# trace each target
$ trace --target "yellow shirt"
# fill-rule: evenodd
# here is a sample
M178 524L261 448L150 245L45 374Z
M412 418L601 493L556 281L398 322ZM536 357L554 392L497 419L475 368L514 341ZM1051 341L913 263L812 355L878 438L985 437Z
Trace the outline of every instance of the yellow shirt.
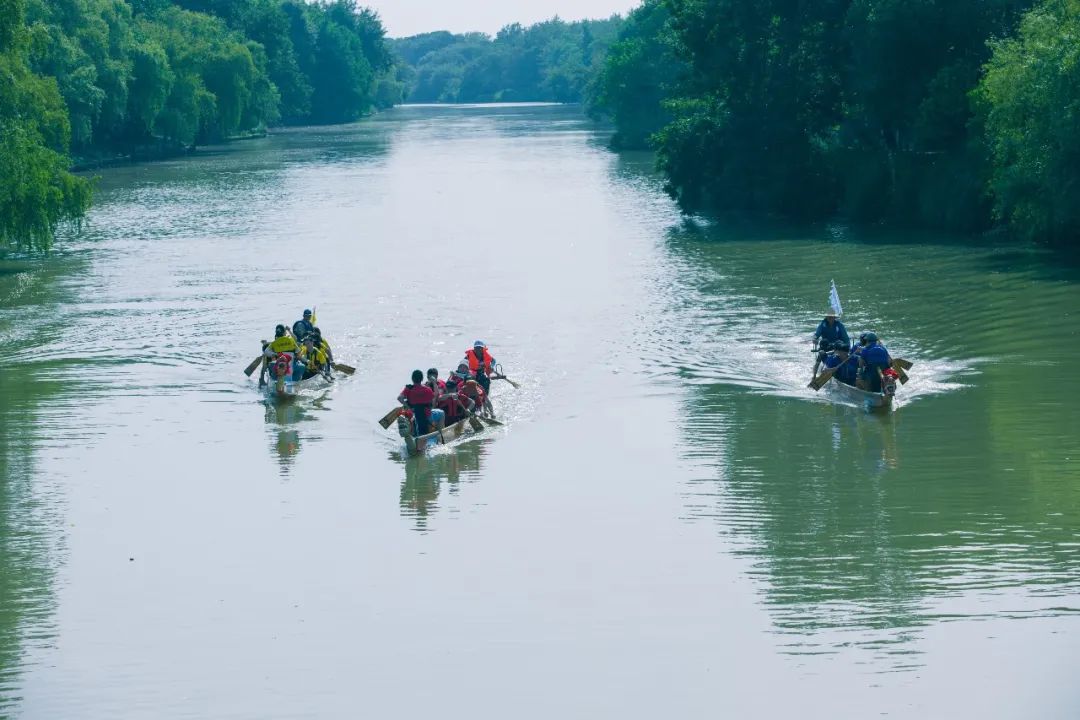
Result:
M296 341L292 337L285 336L277 338L266 347L275 353L292 352L294 353L298 351L298 347Z

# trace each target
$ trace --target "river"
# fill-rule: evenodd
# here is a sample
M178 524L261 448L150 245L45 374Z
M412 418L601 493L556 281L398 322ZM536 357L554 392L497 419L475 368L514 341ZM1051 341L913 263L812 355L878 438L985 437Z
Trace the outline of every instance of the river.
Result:
M0 278L0 336L9 355L0 388L0 716L33 718L510 717L1077 718L1080 709L1080 411L1076 406L1080 274L1031 248L829 225L811 229L684 220L663 192L648 155L609 152L604 135L573 108L534 106L401 107L351 126L291 129L173 161L102 170L95 205L80 234L67 236L48 260L5 265ZM522 389L496 384L493 400L506 427L410 460L398 436L377 426L414 368L449 370L479 337ZM872 414L806 388L812 363L808 340L836 279L850 330L874 330L914 366L891 415ZM243 370L278 322L291 322L312 305L338 359L361 370L286 407L267 407Z

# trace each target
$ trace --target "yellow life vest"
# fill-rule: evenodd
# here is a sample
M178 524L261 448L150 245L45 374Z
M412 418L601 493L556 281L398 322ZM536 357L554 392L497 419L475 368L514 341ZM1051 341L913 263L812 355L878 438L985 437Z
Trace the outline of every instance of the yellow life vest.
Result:
M298 351L298 346L294 338L287 336L277 338L267 346L268 348L275 353L291 352L294 353Z

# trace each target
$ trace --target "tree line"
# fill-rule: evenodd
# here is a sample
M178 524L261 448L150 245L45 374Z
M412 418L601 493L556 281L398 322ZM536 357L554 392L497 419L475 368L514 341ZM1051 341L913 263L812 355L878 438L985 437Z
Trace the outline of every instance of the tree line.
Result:
M45 249L59 223L80 219L90 203L89 182L68 172L72 154L76 159L126 155L153 157L165 151L261 131L269 125L347 122L400 101L404 88L394 77L393 57L377 14L348 0L125 0L0 0L0 249Z
M623 147L654 147L670 193L689 212L772 214L803 221L840 215L855 220L976 233L1002 224L1021 237L1080 248L1080 16L1080 0L817 0L811 3L764 0L644 0L621 29L588 93L592 112L609 114L616 124L615 143Z
M452 34L444 30L391 41L399 62L398 79L405 85L407 101L420 103L547 102L575 103L583 100L592 81L602 68L607 51L623 22L620 16L605 19L565 22L557 18L525 27L517 23L506 26L493 37L483 33Z

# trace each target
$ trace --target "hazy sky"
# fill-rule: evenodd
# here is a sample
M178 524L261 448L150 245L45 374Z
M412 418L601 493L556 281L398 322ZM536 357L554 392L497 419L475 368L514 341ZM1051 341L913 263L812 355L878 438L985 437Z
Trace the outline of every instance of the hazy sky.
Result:
M449 30L453 32L480 31L493 34L505 25L516 22L526 25L550 18L555 15L567 20L606 17L616 12L624 14L639 4L640 0L360 0L359 4L370 7L378 11L390 37L400 37L438 30Z

